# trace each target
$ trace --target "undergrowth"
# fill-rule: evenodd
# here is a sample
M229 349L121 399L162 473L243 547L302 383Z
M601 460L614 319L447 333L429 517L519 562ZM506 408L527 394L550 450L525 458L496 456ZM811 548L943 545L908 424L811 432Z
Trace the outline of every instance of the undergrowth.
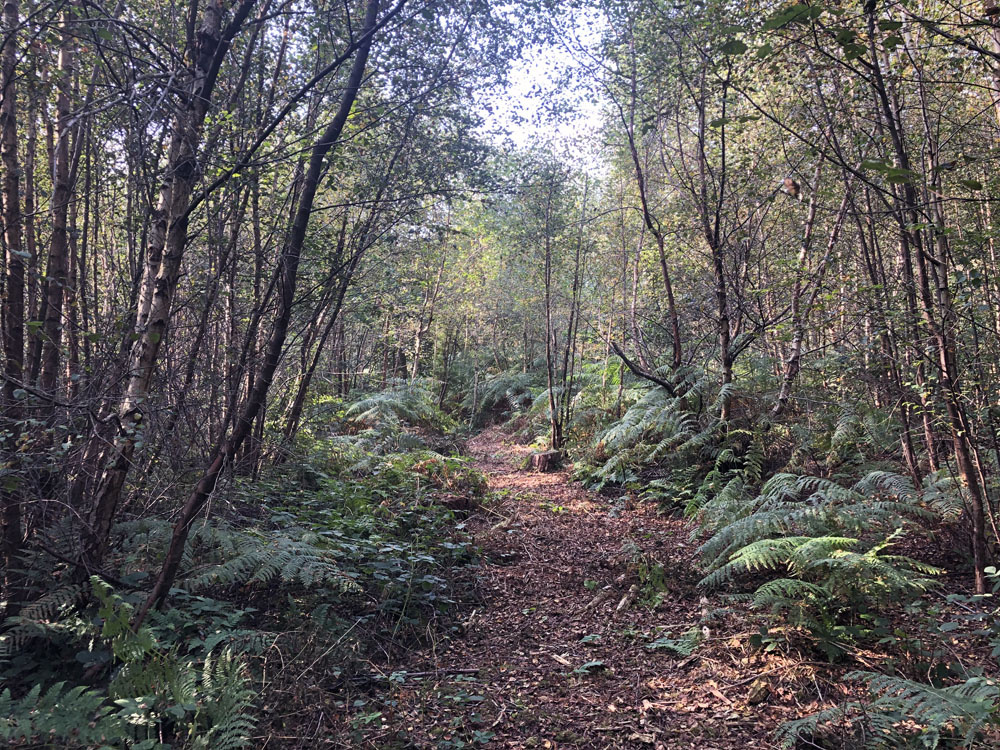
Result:
M117 525L112 549L118 551L101 572L81 579L75 565L79 535L68 525L41 530L23 558L25 602L0 633L0 741L27 746L227 749L255 746L265 725L280 726L284 720L276 705L295 711L305 683L334 685L370 668L369 664L437 633L446 638L455 601L450 570L475 563L476 553L464 535L454 498L472 508L485 497L486 481L465 459L430 448L446 449L455 423L436 409L427 389L417 382L334 407L329 400L283 459L256 477L232 476L216 491L211 514L196 522L187 540L181 570L165 609L155 610L137 631L129 626L164 555L173 524L150 513Z
M916 747L973 746L999 718L997 684L981 667L952 658L940 620L949 611L928 603L949 592L942 585L944 569L906 551L935 547L942 538L961 536L964 505L961 488L947 471L927 472L919 484L899 473L898 427L891 414L852 405L809 415L791 415L781 420L753 419L768 407L732 390L720 392L712 378L691 368L657 373L673 387L622 387L621 416L611 422L590 419L575 428L575 478L600 491L639 494L670 512L686 514L699 547L703 591L749 607L748 616L760 622L759 633L750 637L751 648L806 652L804 656L850 665L860 650L879 649L885 654L886 673L856 670L846 675L844 688L858 697L841 706L781 726L777 738L788 747ZM963 605L980 614L979 643L1000 644L1000 612L983 611L983 602L975 598ZM723 394L738 405L727 422L717 417Z

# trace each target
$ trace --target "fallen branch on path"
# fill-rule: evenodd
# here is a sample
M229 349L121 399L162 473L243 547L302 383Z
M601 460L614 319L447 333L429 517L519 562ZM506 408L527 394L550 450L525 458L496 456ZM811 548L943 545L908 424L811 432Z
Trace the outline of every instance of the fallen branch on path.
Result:
M393 673L400 675L405 679L420 679L451 676L479 674L482 670L478 668L456 668L452 669L442 669L412 672L403 670ZM350 677L340 681L328 689L335 690L345 682L357 683L390 681L393 676L380 673L370 673Z

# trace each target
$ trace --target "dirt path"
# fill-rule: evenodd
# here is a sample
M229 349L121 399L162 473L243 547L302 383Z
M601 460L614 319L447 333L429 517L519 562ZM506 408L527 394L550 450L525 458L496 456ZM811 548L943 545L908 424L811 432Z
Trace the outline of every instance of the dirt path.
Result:
M371 747L624 748L774 748L770 731L794 709L794 698L755 677L776 671L773 661L763 665L746 648L746 620L724 614L704 618L710 606L701 600L691 562L695 549L681 520L659 516L651 505L605 499L569 481L566 471L541 474L517 470L528 452L492 429L474 439L469 446L478 466L488 474L496 499L469 521L484 557L473 584L477 601L460 635L423 654L409 673L423 676L401 683L390 716L385 715L380 741L367 734ZM652 644L665 635L677 640L693 628L707 639L689 655Z

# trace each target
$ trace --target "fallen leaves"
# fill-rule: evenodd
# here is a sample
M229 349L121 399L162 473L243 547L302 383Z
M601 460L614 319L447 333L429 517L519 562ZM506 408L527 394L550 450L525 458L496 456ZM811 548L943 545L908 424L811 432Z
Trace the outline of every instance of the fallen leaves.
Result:
M697 576L690 568L691 547L683 520L658 515L655 508L638 502L612 508L599 496L570 481L566 472L536 473L516 470L528 448L502 443L496 430L483 433L469 444L479 468L489 474L493 497L468 522L482 550L482 563L466 580L471 614L454 637L408 657L407 670L477 669L476 683L403 684L394 688L389 724L406 728L409 747L434 747L442 738L442 726L451 738L472 745L475 732L491 731L490 748L625 748L739 750L772 747L770 728L785 717L767 704L749 705L747 686L761 666L720 657L734 639L721 624L712 624L719 636L686 657L665 649L649 651L645 645L668 632L682 633L699 623L707 607L696 588ZM625 542L668 567L669 591L654 608L638 581L634 553L622 546ZM483 698L472 704L447 698L464 692ZM371 737L363 747L380 747L378 737Z

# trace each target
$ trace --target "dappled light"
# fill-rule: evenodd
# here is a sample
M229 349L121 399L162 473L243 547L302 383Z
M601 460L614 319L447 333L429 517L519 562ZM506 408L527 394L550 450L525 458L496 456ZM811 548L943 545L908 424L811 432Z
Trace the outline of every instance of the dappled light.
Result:
M626 0L192 0L185 7L156 1L4 0L0 52L0 743L3 747L228 750L562 748L770 750L1000 747L1000 525L1000 218L1000 6L986 2L761 2Z

